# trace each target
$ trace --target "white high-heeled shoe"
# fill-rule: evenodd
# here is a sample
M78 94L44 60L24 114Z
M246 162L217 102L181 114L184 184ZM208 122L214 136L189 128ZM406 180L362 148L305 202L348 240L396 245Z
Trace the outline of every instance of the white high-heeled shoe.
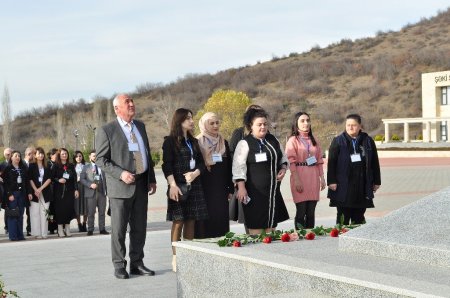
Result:
M172 262L172 270L173 272L177 272L176 263L176 255L173 255Z
M71 225L67 224L65 226L65 233L67 237L71 237L72 236L70 230L70 226Z
M63 238L61 237L65 237L65 236L63 228L63 225L58 225L58 230L57 234L58 232L58 237Z

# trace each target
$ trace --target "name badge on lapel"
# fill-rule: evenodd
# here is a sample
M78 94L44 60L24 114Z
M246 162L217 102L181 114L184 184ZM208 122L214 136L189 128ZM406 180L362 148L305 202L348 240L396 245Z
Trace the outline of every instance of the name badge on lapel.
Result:
M256 153L255 156L255 161L258 162L263 162L267 161L267 153L265 152L261 152L263 153Z
M62 177L62 178L67 179L71 178L70 177L69 173L64 173Z
M139 151L139 147L138 143L130 143L132 142L128 143L128 147L130 152L135 152Z
M190 168L191 170L194 169L196 164L195 159L192 158L190 161Z
M311 156L306 159L307 166L311 166L316 164L317 162L317 160L315 156Z
M217 163L218 162L222 162L222 155L218 153L213 153L212 156L212 161Z
M42 183L43 181L43 177L39 177L38 179L39 183Z
M357 154L352 154L351 157L351 161L354 162L359 162L361 161L361 157L359 153L355 153Z

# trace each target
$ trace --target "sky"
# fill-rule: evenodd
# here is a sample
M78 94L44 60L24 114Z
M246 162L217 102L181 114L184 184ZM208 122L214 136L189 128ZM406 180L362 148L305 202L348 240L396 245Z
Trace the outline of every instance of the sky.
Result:
M448 0L372 1L350 0L324 0L320 1L290 0L250 0L205 1L146 0L64 1L56 0L24 1L0 0L0 93L3 98L6 85L9 93L12 115L51 104L60 104L82 98L89 102L98 96L109 97L118 92L134 92L137 86L147 83L170 83L189 74L215 73L229 68L251 65L295 52L302 53L316 46L325 47L344 38L355 39L375 36L378 31L397 31L407 24L414 24L424 17L429 18L450 7Z

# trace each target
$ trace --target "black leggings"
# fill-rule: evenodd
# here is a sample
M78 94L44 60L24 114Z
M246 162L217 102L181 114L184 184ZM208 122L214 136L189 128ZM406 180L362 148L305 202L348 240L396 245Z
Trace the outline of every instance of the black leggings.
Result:
M343 215L343 224L346 225L353 224L361 224L365 223L365 218L364 213L365 215L366 208L355 208L341 207L337 207L337 216L336 223L339 224L341 223L341 218Z
M299 224L304 228L311 229L309 228L314 228L315 222L315 210L317 203L317 201L303 201L305 202L296 203L296 207L295 226L297 229Z

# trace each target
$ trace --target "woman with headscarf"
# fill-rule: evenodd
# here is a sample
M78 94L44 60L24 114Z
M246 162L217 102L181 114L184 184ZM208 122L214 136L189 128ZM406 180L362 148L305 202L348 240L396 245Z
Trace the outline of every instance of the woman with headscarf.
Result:
M201 180L205 196L209 216L209 220L199 221L196 222L195 233L195 238L204 238L219 237L225 235L229 230L229 222L228 201L231 197L233 190L232 173L231 169L232 163L228 142L219 134L220 122L216 114L211 112L206 112L199 121L199 128L201 132L197 137L207 170L201 176Z

